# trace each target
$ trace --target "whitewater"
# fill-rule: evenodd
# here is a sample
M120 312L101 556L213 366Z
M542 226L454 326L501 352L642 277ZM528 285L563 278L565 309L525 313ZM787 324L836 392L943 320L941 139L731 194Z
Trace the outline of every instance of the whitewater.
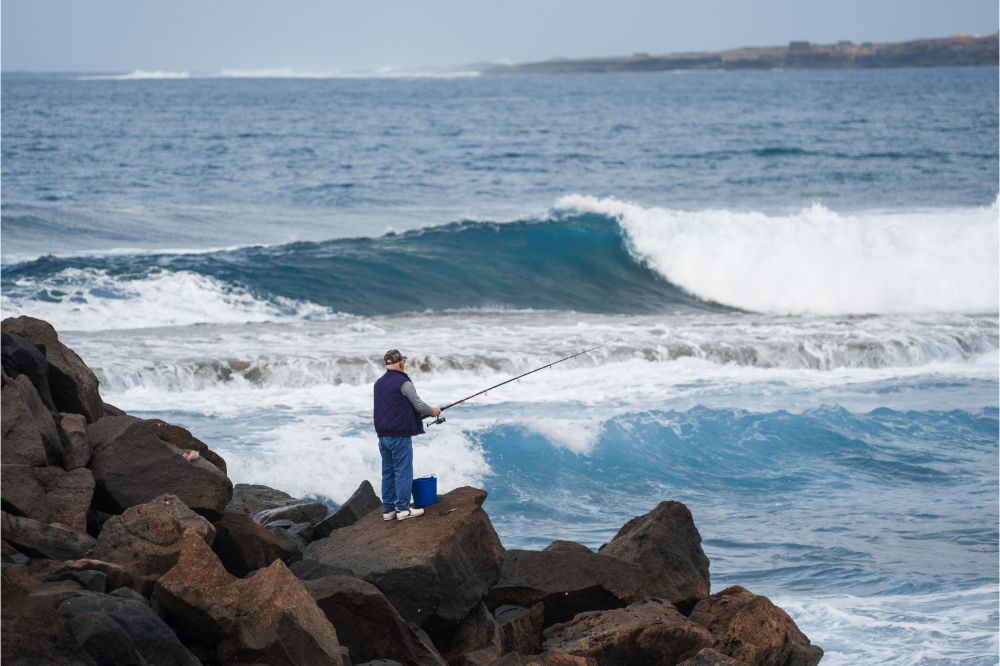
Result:
M279 68L248 72L138 72L102 75L4 75L0 311L45 318L97 373L105 400L135 415L181 424L225 456L232 479L342 503L363 479L378 480L379 457L371 428L371 388L386 348L402 348L422 398L440 405L598 343L606 346L448 410L448 422L415 439L415 473L437 475L441 491L472 483L489 491L486 507L506 547L542 548L554 539L572 539L595 549L613 536L614 527L670 498L690 506L710 558L713 592L737 583L773 598L826 653L823 664L998 664L1000 292L996 68L882 71L506 77L441 72L311 73Z

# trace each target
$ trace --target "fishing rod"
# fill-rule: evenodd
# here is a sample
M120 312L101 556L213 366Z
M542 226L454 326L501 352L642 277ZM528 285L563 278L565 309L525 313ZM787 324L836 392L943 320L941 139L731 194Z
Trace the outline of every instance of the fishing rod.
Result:
M441 412L478 396L485 394L490 391L534 373L551 367L555 365L601 348L607 346L608 342L582 351L537 368L506 380L495 385L443 406L440 408ZM428 427L435 424L445 423L446 419L439 415L436 419L425 424Z

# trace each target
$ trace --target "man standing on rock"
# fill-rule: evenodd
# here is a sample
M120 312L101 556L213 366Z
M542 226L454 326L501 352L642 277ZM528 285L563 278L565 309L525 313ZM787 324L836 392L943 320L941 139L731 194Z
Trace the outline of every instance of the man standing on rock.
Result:
M406 358L396 348L384 353L386 372L374 385L374 424L379 440L379 447L382 463L382 486L383 520L401 520L422 515L424 510L410 506L413 473L412 460L412 436L424 433L422 418L439 415L441 410L436 407L430 407L419 398L413 385L405 371Z

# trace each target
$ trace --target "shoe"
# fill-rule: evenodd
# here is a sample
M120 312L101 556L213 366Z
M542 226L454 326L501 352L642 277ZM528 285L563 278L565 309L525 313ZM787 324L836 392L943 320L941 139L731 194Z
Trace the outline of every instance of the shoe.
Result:
M396 520L399 521L409 518L413 517L417 517L424 514L424 510L420 508L411 507L408 511L401 511L396 513Z
M382 517L384 522L385 521L389 521L396 517L396 515L397 515L395 511L390 511L392 512L383 512Z

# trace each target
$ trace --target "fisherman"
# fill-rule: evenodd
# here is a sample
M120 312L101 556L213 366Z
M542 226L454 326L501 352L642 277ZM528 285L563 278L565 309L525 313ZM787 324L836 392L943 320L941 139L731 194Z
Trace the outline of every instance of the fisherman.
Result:
M439 415L441 411L438 407L430 407L419 398L413 385L405 371L406 358L396 348L385 352L384 359L386 373L374 383L374 426L379 439L379 447L382 463L382 485L383 521L401 520L422 515L424 510L410 506L413 473L412 458L412 436L424 433L422 418Z

